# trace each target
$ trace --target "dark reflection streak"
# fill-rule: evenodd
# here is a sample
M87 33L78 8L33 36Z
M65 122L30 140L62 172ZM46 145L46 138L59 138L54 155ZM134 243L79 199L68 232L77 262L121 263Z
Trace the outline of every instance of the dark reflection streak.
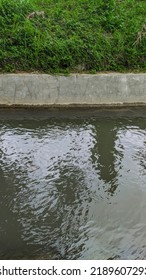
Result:
M81 169L77 167L70 164L63 166L65 167L60 167L58 161L58 168L60 172L59 179L55 180L55 187L57 191L58 200L57 207L51 214L53 216L53 220L58 220L59 218L60 229L57 236L55 237L56 241L53 243L56 243L59 250L64 258L71 259L78 258L83 248L83 243L78 247L72 245L77 243L80 234L79 230L82 225L86 223L86 221L89 209L87 202L85 214L83 217L83 204L86 196L87 190L84 183L84 175ZM90 200L90 195L87 199ZM52 235L53 239L54 241L54 237ZM53 233L53 227L52 230Z
M140 130L142 131L142 135L145 135L144 141L143 143L143 147L139 149L140 150L136 153L135 157L136 161L138 158L141 168L141 173L144 175L146 175L146 123L144 122L145 123L141 123L141 118L139 118L135 123L137 126L139 131Z
M5 176L3 172L1 166L0 169L0 180L1 178L0 185L0 259L2 258L6 259L13 258L17 255L15 254L19 254L21 255L24 245L23 241L21 237L21 227L19 222L18 221L18 216L14 214L13 209L13 205L15 196L17 195L15 189L12 187L13 183L12 181L12 185L10 185L11 179L11 173L7 174L7 176Z
M118 128L116 128L115 123L114 123L110 121L105 121L99 120L101 121L97 121L96 120L94 134L95 132L95 144L93 149L92 150L92 159L93 165L96 170L98 170L98 172L100 179L104 181L106 186L106 184L108 184L108 188L107 190L105 185L105 190L112 196L115 192L118 186L118 172L115 167L116 157L118 152L115 147L115 143L117 136ZM123 155L119 154L120 158Z

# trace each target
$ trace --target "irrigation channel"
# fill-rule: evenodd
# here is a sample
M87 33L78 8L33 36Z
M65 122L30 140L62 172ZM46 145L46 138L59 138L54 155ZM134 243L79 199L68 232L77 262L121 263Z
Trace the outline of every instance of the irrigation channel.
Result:
M133 108L111 110L107 109L35 109L0 109L0 259L146 259L146 108Z

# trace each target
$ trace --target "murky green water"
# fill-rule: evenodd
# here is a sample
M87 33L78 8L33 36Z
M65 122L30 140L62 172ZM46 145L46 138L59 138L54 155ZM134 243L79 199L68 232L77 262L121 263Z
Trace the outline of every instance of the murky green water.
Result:
M32 258L39 259L128 259L146 259L146 109L134 109L111 111L75 111L71 110L66 111L54 110L25 111L6 110L0 111L0 259Z

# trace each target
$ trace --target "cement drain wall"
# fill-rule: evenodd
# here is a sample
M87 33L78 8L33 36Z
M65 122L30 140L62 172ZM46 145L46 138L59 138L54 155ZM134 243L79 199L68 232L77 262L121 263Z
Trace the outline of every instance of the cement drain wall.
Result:
M130 105L146 104L146 74L98 74L94 75L82 74L74 74L67 76L53 76L45 74L0 74L0 106L8 106L12 105L17 106L29 106L33 105L40 106L55 106L64 105L68 106L79 105L83 106L88 105L119 105L132 104Z

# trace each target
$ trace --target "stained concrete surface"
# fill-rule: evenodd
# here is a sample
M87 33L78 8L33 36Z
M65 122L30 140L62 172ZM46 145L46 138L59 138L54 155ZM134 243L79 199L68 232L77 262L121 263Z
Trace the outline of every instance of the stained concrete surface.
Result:
M136 104L146 104L146 74L127 74L114 73L110 74L97 74L93 75L89 74L72 74L68 76L56 76L45 74L0 74L0 105L8 106L13 105L15 106L20 105L24 106L29 105L52 106L65 105L113 105Z

